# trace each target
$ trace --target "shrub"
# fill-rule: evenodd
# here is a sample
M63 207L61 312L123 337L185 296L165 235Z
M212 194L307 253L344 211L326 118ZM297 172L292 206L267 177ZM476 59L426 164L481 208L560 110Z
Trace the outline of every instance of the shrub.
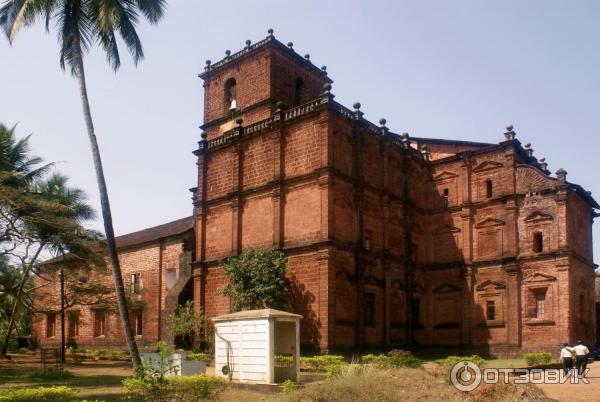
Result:
M451 367L460 362L464 362L465 361L474 363L480 367L484 367L487 363L487 361L481 357L477 355L465 356L456 356L452 355L442 359L436 360L436 363L444 367Z
M524 355L524 357L526 361L528 366L535 366L548 364L552 362L552 356L550 353L542 352L539 352L535 353L528 353Z
M423 361L417 358L409 351L395 349L388 352L386 355L382 354L376 355L370 354L362 356L361 361L366 364L372 364L380 368L399 368L403 367L414 368L418 368L422 366Z
M24 347L22 347L17 350L17 353L22 354L29 354L31 352L28 348Z
M343 356L335 355L319 355L321 356L305 357L301 357L300 360L301 366L304 370L311 371L326 371L327 366L337 365L341 365L345 363Z
M177 376L167 377L164 384L160 385L155 381L137 377L131 377L123 380L123 385L125 389L123 400L130 402L144 401L153 402L166 401L189 402L210 399L215 399L221 391L225 388L227 381L220 377L204 375L194 375L190 376Z
M296 389L296 385L295 382L290 379L286 379L282 384L282 390L284 394L288 395L292 393Z
M42 387L27 389L11 390L0 394L0 402L67 402L76 401L78 392L70 388L63 386L54 386L52 387Z
M208 361L210 360L208 355L205 353L198 353L188 352L187 354L186 352L186 357L188 360L203 361Z
M45 371L39 370L35 370L27 372L24 377L30 380L39 380L43 381L46 380L56 380L69 379L74 377L73 374L68 371L60 371L49 369Z

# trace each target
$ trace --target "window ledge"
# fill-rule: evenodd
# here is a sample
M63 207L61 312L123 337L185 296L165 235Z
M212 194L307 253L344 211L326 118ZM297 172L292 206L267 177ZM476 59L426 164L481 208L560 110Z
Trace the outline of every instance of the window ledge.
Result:
M505 327L505 322L503 321L499 321L492 320L488 321L482 322L478 325L478 327L487 328L501 328Z
M554 320L542 319L529 319L525 321L525 324L529 326L546 325L555 325L555 321Z

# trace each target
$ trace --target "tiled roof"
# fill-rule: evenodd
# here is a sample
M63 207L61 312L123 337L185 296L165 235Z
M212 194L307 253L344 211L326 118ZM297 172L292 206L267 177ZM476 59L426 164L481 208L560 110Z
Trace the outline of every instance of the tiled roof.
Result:
M159 239L176 235L183 233L193 228L193 217L190 216L185 218L180 219L167 223L116 237L116 242L119 249L133 246L154 241Z

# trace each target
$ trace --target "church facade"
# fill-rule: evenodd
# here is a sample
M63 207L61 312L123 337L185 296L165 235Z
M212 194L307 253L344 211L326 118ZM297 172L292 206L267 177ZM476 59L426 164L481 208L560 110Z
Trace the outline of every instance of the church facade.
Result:
M350 109L335 101L328 72L294 51L292 43L284 45L270 33L266 38L214 63L208 62L200 77L204 83L204 122L197 150L198 184L193 189L193 217L178 255L174 280L178 287L167 288L167 266L149 258L137 265L123 262L126 280L142 269L156 284L140 297L154 301L139 314L151 316L140 332L141 343L168 338L160 321L173 310L164 307L164 294L182 292L209 318L230 312L230 300L216 293L226 282L219 261L252 248L275 248L286 252L291 283L290 300L293 311L302 315L301 342L323 350L342 348L378 348L405 345L429 345L483 348L495 353L554 350L559 343L580 340L594 345L596 326L592 225L598 204L582 187L567 181L567 172L560 169L552 176L544 159L536 157L530 144L521 144L513 127L509 125L494 144L412 137L390 131L384 118L377 125L365 119L358 103ZM40 344L53 342L46 336L49 314L37 314L34 326ZM111 343L124 344L116 321ZM150 244L161 250L168 241L155 238ZM96 341L93 331L80 344Z

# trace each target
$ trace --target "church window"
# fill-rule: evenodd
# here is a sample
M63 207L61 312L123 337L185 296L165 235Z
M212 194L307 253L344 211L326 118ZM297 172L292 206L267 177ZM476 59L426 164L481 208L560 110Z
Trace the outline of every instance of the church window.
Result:
M131 293L134 294L139 294L141 290L141 274L139 273L132 273L131 276Z
M372 244L372 238L373 232L370 230L365 230L364 241L364 249L368 251L371 250Z
M364 312L365 324L374 324L375 322L375 295L371 293L367 293L366 295L365 293L365 304L364 308L365 308Z
M443 197L444 207L448 207L449 203L449 189L447 188L446 187L443 191Z
M96 337L105 336L106 334L106 315L104 311L96 311L94 314L94 336Z
M295 80L294 99L294 106L298 106L304 102L304 82L302 78L298 78Z
M487 320L495 320L496 318L496 308L495 301L493 300L488 300L486 304L486 316Z
M486 196L487 198L491 198L493 195L493 184L491 180L489 179L485 181L486 187Z
M138 311L132 311L130 314L130 320L132 332L134 336L139 336L143 335L143 316L142 311L136 310Z
M536 318L541 319L543 319L545 315L545 299L546 293L545 291L543 292L536 292Z
M533 234L533 251L537 253L542 252L543 250L543 235L541 232L537 232Z
M75 337L79 335L79 312L75 311L71 311L69 315L68 320L68 336L72 338L73 337Z
M227 110L233 111L237 109L237 105L236 98L237 100L236 81L234 78L231 78L226 81L225 85L224 96L225 97L224 102L225 106Z
M52 314L47 314L46 321L46 337L49 338L55 337L56 333L56 314L50 313Z
M411 307L411 319L412 327L415 328L422 328L422 326L420 322L420 299L416 298L412 300Z

